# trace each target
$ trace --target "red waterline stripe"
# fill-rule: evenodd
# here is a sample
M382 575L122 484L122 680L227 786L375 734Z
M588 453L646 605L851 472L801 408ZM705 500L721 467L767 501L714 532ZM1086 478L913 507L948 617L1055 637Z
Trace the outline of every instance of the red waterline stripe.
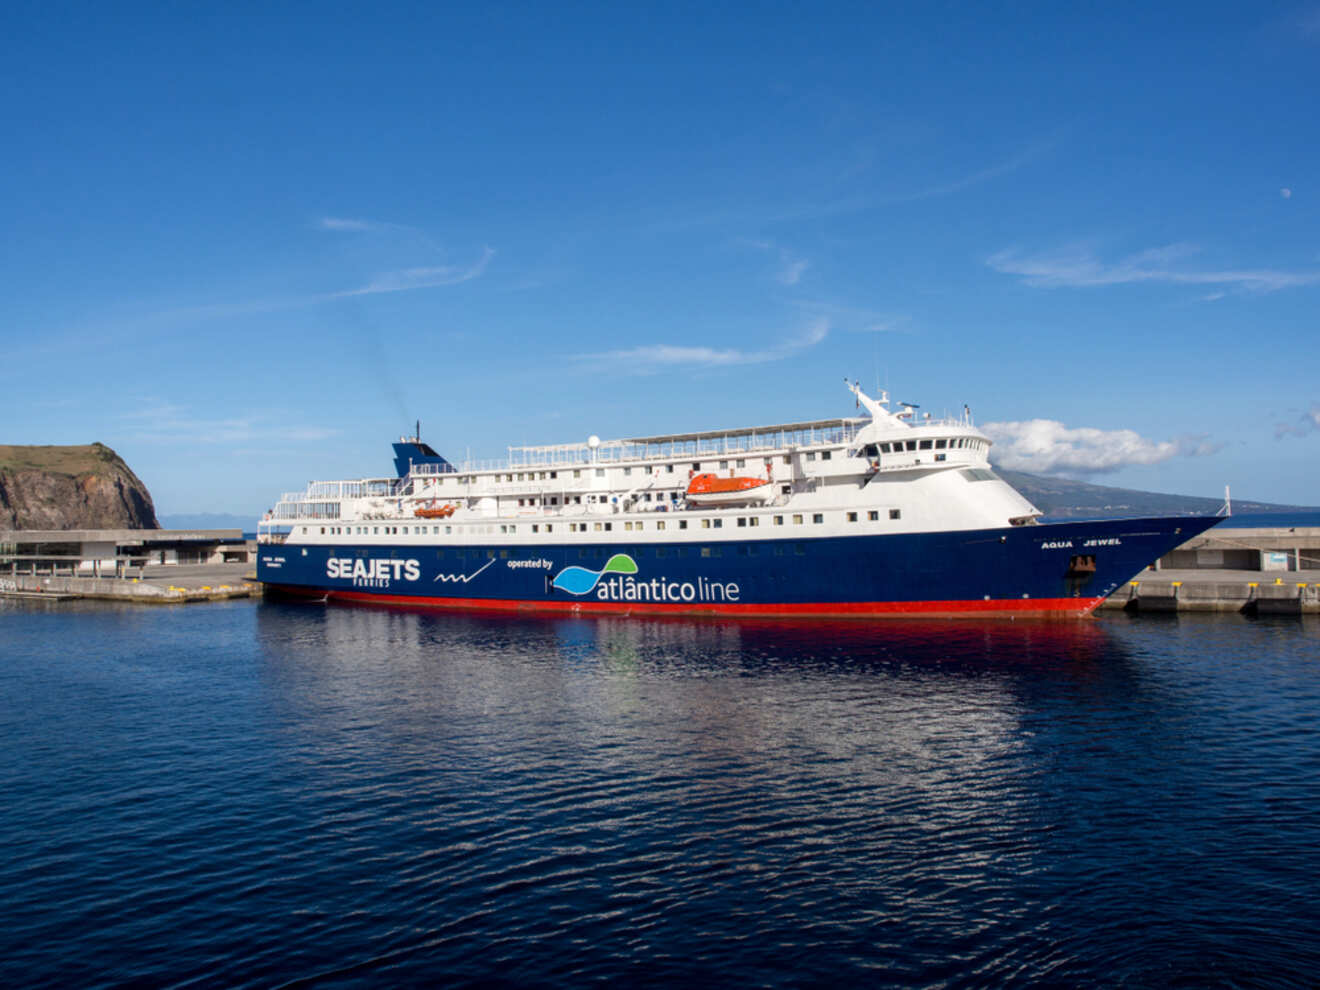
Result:
M459 610L642 615L700 615L766 617L875 617L919 615L929 617L1023 617L1080 618L1089 614L1103 601L1103 597L1085 598L1014 599L888 602L818 603L727 603L698 605L681 603L578 601L533 601L509 599L409 596L270 585L272 589L303 597L377 604L432 607Z

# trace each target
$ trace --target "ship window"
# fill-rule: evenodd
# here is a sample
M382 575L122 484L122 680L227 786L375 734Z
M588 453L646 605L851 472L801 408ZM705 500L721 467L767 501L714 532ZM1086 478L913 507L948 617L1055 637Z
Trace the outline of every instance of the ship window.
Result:
M794 514L792 518L793 518L793 525L800 525L804 522L804 518L802 514Z
M664 520L658 520L655 527L659 530L663 530L667 527Z
M320 533L321 535L325 535L326 531L326 527L320 527Z
M539 532L539 528L538 524L532 524L532 531L533 533L537 533Z
M781 515L775 515L773 518L773 524L777 526L783 525L784 521L784 517Z
M938 453L934 455L935 462L941 462L947 460L947 454L943 453Z
M828 450L821 452L821 460L830 460L831 458L832 452Z
M373 535L378 534L379 532L379 527L372 527L372 531ZM304 527L304 531L305 533L305 529Z
M605 468L595 468L595 477L605 477Z
M602 523L597 522L593 524L594 531L601 531L602 527Z
M557 479L557 471L551 471L549 474L550 479Z
M674 465L669 463L666 467L666 473L674 473Z
M906 451L913 451L917 449L917 442L914 440L906 441Z
M785 495L791 495L791 485L786 484L781 486L781 493Z
M714 528L722 528L722 519L717 518L713 522Z
M806 461L815 461L816 457L815 451L806 453Z
M747 519L744 517L739 517L737 520L737 525L740 527L746 527L747 523Z
M759 517L751 517L749 521L749 525L754 527L759 525Z
M813 524L820 524L824 522L824 517L822 513L814 513L813 516Z
M872 510L868 512L868 521L876 521L879 519L879 515L878 511Z
M901 518L901 510L897 509L889 509L889 518L892 520L897 520Z
M623 467L623 476L630 476L632 472L632 467Z
M581 477L581 470L573 470L573 478L577 479Z
M698 462L694 462L691 467L693 471L701 471L701 464Z
M702 527L708 529L711 525L711 519L701 519Z
M932 449L932 441L928 439L919 441L919 450L928 450Z
M605 531L612 531L612 523L606 522L604 526Z
M946 449L948 444L948 440L944 438L935 440L935 449Z
M684 530L688 528L688 520L679 520L679 529Z
M727 469L730 463L726 460L721 460L719 463L719 469Z
M782 455L782 462L785 464L791 464L791 455Z
M447 535L452 533L452 526L446 525L444 528L446 536Z
M735 466L740 469L745 467L745 459L738 459Z
M853 511L847 512L847 522L858 522L858 513Z
M553 524L546 523L545 526L545 531L548 533L553 531Z

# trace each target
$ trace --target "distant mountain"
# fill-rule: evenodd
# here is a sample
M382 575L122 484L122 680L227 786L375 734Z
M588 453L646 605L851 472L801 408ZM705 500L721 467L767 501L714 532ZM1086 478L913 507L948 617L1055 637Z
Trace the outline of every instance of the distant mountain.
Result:
M210 529L238 529L248 532L256 531L258 516L239 515L223 513L193 513L191 514L180 514L162 515L160 519L162 526L167 529L203 530Z
M1211 515L1221 511L1223 499L1155 493L1103 486L1060 478L1007 470L996 469L996 473L1020 492L1050 518L1073 518L1117 516ZM1272 504L1233 498L1233 513L1287 513L1303 511L1314 511L1314 507Z

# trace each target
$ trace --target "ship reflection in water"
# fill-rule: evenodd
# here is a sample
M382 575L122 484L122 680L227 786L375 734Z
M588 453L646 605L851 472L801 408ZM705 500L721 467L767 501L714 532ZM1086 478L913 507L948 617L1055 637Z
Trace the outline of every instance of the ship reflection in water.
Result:
M404 610L285 608L260 612L270 706L306 744L307 814L350 820L360 843L387 846L412 879L406 889L435 945L392 934L381 948L408 973L425 960L481 977L501 957L501 971L539 980L553 963L567 981L625 973L645 959L652 979L720 969L752 982L800 981L853 972L904 982L958 978L993 982L1019 975L1085 980L1122 973L1140 983L1157 973L1245 972L1218 942L1213 900L1241 890L1231 883L1204 904L1188 900L1187 860L1228 867L1239 853L1216 829L1234 800L1204 761L1205 711L1134 653L1131 623L963 622L810 623L469 617ZM458 946L501 946L493 958L474 959ZM346 745L357 770L342 779ZM1280 909L1256 897L1265 916Z

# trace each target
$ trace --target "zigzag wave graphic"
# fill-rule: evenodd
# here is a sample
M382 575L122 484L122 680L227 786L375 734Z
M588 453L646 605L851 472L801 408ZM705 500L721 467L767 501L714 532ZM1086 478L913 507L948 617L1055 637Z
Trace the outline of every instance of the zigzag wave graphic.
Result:
M488 561L481 568L469 575L438 574L434 580L447 583L468 583L495 562L493 559Z

